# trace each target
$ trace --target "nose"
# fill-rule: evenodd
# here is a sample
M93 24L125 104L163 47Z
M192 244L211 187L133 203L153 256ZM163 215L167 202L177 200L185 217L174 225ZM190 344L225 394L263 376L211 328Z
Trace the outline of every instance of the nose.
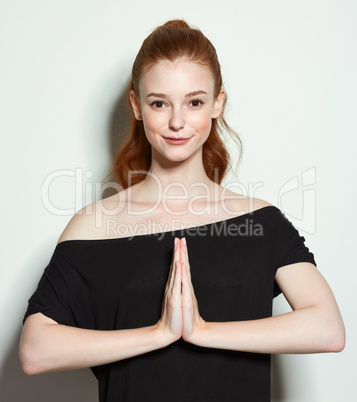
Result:
M176 132L180 130L184 127L184 119L180 111L178 110L173 110L173 111L170 117L169 124L170 129Z

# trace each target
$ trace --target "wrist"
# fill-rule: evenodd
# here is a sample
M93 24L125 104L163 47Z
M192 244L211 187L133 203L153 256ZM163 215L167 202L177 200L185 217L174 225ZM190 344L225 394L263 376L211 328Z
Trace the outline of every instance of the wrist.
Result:
M186 339L184 338L185 341L193 344L197 346L200 346L205 347L207 343L207 339L209 331L210 325L210 323L205 321L201 318L200 323L190 335L187 339L187 336Z
M154 325L153 326L153 330L158 343L159 343L160 347L165 347L181 338L179 337L175 336L163 325L161 321L159 321Z

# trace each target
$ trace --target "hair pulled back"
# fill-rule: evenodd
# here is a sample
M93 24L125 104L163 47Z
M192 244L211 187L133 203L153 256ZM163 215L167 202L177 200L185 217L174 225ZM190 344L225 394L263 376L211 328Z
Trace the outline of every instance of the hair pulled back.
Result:
M199 29L192 28L183 20L175 19L157 27L144 41L133 64L131 80L127 92L128 101L130 91L134 90L139 95L139 83L142 77L152 66L163 60L168 60L172 62L180 58L184 58L207 67L211 72L214 79L214 98L217 98L223 85L220 66L214 46L203 34ZM151 162L151 146L146 137L142 121L136 120L130 107L132 119L129 133L124 143L117 153L114 159L113 168L109 174L114 173L116 180L124 189L143 180L150 168ZM240 151L242 150L242 143L238 135L229 126L225 120L224 115L227 97L225 96L221 113L219 117L212 120L212 125L210 133L206 141L203 145L202 156L203 166L208 177L213 181L220 184L225 175L230 164L229 159L229 154L220 136L224 129L233 137L238 140ZM242 158L240 152L237 166ZM128 182L130 170L130 185Z

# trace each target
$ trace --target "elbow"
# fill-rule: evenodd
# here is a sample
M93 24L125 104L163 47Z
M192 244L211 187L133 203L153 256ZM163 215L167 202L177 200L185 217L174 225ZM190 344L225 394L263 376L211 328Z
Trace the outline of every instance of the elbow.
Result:
M329 352L338 353L343 351L345 347L345 337L343 332L343 334L341 333L336 336L329 343L327 352Z
M41 370L38 360L36 357L38 355L35 351L31 350L32 348L26 345L21 345L20 348L19 352L19 356L21 367L23 371L26 375L35 375L44 372L44 370Z
M51 362L54 361L50 359L52 355L52 343L50 342L51 336L45 329L47 327L42 319L40 315L32 315L26 319L20 340L19 349L19 358L22 370L27 375L34 375L46 372L51 371Z
M31 375L39 374L39 372L40 371L36 370L35 366L30 363L25 363L21 362L21 366L23 371L25 374L30 376Z
M334 325L325 330L328 335L326 338L325 346L324 350L325 352L338 353L344 350L346 342L346 337L345 328L343 322Z

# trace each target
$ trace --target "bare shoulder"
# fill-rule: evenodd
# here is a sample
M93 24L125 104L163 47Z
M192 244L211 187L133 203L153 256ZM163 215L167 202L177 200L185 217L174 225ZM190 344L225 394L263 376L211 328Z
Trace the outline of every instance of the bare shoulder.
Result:
M226 200L224 197L225 202L228 202L230 208L242 213L249 213L260 209L269 206L274 206L266 200L259 198L251 197L230 191L230 190L225 189L224 194L226 196L228 196Z
M269 206L273 206L272 204L265 200L258 198L248 197L251 201L250 200L252 207L251 211L252 210L253 211Z
M104 222L111 213L112 211L117 212L123 197L118 193L111 196L87 205L76 212L66 226L59 238L58 243L68 240L91 239L96 239L105 238Z

